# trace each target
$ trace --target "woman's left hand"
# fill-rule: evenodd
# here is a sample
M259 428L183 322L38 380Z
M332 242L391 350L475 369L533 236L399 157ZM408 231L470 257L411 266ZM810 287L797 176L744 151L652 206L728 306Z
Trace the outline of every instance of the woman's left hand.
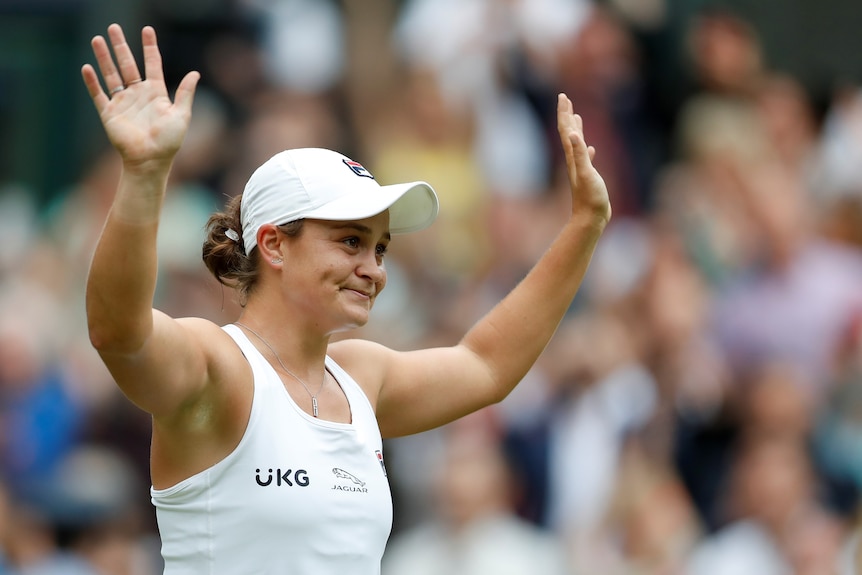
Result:
M598 218L603 225L611 219L611 207L607 188L603 179L592 163L596 150L585 142L582 117L574 113L572 103L566 95L561 93L558 97L557 126L564 152L572 195L572 207L574 215L583 214Z

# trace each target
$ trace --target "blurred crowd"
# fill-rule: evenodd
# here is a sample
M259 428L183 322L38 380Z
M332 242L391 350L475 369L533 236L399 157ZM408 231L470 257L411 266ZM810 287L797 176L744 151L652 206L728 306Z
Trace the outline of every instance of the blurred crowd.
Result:
M425 179L441 198L440 218L429 230L394 240L386 262L390 281L366 328L344 336L368 337L399 349L452 344L524 275L568 216L568 189L555 123L556 92L570 95L611 195L614 213L582 288L549 348L507 400L441 429L387 442L386 463L395 501L395 524L383 566L384 575L851 575L860 560L860 490L862 486L862 86L836 83L827 100L816 101L797 78L771 67L756 27L732 9L703 1L665 45L685 64L664 85L654 40L673 18L664 0L417 0L395 1L237 0L230 2L152 2L149 21L159 33L169 84L193 67L203 72L190 130L173 170L160 236L160 270L156 307L175 316L197 315L227 324L239 313L233 294L208 277L199 255L206 217L237 193L255 167L283 148L316 146L337 149L361 162L383 183ZM120 394L89 344L82 301L88 262L118 180L119 157L106 145L48 207L36 205L25 187L6 185L0 194L0 575L155 575L161 572L158 539L148 493L149 418Z

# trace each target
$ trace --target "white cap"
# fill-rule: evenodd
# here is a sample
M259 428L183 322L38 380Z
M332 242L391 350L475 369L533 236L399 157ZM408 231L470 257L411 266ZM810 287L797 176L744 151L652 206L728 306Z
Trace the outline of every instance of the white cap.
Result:
M279 225L305 218L339 221L365 219L390 209L390 234L407 233L427 228L436 217L439 207L437 195L430 185L422 181L381 186L362 165L337 152L320 148L301 148L280 152L264 163L252 174L245 187L241 203L241 213L245 250L248 255L257 244L256 234L261 226L268 223Z

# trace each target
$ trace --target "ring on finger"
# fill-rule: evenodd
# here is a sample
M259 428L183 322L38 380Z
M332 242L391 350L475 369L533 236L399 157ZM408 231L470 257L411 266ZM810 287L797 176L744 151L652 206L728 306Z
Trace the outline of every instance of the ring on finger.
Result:
M125 86L120 85L110 90L109 95L113 95L125 89Z

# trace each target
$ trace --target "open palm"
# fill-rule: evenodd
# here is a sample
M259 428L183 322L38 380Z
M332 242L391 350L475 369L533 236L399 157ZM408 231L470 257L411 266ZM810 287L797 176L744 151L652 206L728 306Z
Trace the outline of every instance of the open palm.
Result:
M557 120L559 134L565 155L573 202L573 207L579 208L599 216L607 222L611 216L611 207L607 188L603 179L592 163L596 150L585 143L582 118L573 112L573 104L565 94L559 94L558 99Z
M199 79L198 72L191 72L185 76L177 89L174 103L170 98L165 84L161 57L153 28L145 27L142 32L145 77L141 74L120 25L113 24L107 28L114 58L104 37L96 35L91 44L107 93L102 87L96 70L89 63L82 67L82 77L98 112L109 139L122 156L126 167L170 162L180 146L188 128L195 88Z

